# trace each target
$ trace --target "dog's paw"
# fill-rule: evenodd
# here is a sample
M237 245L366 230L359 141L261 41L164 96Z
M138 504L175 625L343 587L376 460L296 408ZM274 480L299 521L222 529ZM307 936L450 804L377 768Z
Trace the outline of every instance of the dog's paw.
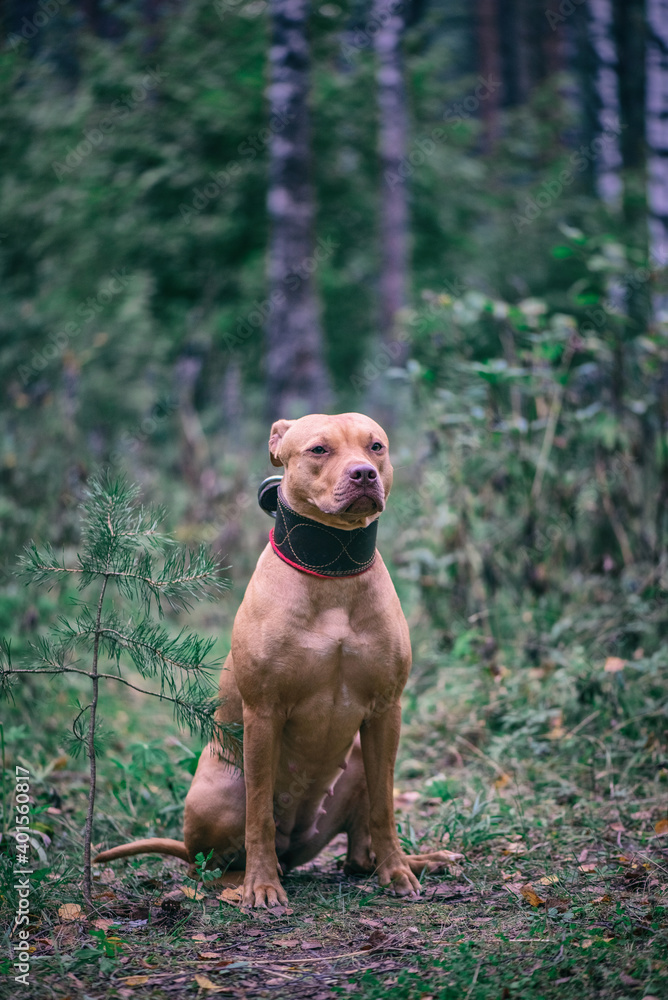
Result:
M396 896L410 896L417 897L420 893L420 886L418 880L407 865L395 865L397 866L379 868L378 873L378 878L381 885L390 889Z
M279 881L252 877L247 873L243 888L242 907L272 907L280 905L287 905L288 901L287 895Z
M425 872L429 874L439 873L447 869L447 866L458 861L463 859L463 854L444 850L416 855L407 855L406 860L414 875L419 876Z

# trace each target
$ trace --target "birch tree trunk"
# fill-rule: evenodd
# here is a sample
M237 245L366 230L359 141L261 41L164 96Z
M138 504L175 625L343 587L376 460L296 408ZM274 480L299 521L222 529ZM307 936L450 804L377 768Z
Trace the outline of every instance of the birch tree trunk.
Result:
M377 87L379 114L379 152L383 179L380 212L381 270L379 285L380 299L380 334L386 344L392 343L392 355L395 364L402 365L407 359L407 346L398 330L398 315L407 303L407 278L409 254L407 185L402 173L407 151L407 121L401 45L406 23L406 0L400 5L393 0L374 0L372 19L375 29L374 43L377 60Z
M266 314L266 368L268 416L273 419L326 410L330 403L330 386L323 355L323 340L318 303L313 276L319 264L313 233L314 198L310 175L310 127L308 103L309 73L309 49L307 36L308 0L271 0L270 100L270 162L268 209L271 229L268 260L269 298L259 306Z
M654 266L665 263L668 258L668 3L664 0L648 0L648 18L649 40L647 57L647 131L648 153L648 186L650 247Z

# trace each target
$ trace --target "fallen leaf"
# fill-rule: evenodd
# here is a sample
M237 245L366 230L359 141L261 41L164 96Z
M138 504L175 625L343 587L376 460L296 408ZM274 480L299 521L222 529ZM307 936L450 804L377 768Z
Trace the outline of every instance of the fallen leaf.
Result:
M274 939L274 943L280 947L287 948L291 948L296 947L299 943L299 939Z
M323 947L322 942L315 940L306 940L301 942L301 948L304 950L314 950L319 949Z
M604 667L604 671L610 673L614 673L622 671L626 664L626 660L613 656L606 659Z
M216 952L209 951L205 951L197 954L197 960L214 960L220 958L220 953Z
M285 976L280 978L273 978L265 981L265 986L284 986L286 982Z
M503 887L507 891L512 894L518 896L522 896L522 891L523 883L515 882L513 883L506 883Z
M590 901L594 904L599 904L608 903L612 901L612 897L607 894L601 895L603 896L596 897Z
M503 849L501 853L505 855L517 854L524 853L526 849L522 842L517 842L506 845Z
M135 975L119 979L120 982L127 986L137 986L142 985L148 982L150 976L139 975Z
M588 874L596 873L597 865L593 863L588 863L584 864L579 864L578 869L581 873Z
M657 822L654 827L655 833L660 836L668 834L668 818L665 818L658 821Z
M559 877L555 875L545 876L538 880L538 884L543 885L551 885L556 883L559 881Z
M202 899L204 895L203 891L200 887L195 888L186 885L182 885L178 887L182 893L186 896L191 899Z
M105 918L98 918L93 921L93 926L101 930L107 931L109 928L115 921Z
M591 938L584 938L580 943L580 947L584 949L586 949L590 947L594 944L594 940Z
M524 898L534 907L538 907L545 904L545 900L537 894L530 883L527 883L522 886L520 891L523 898Z
M632 813L632 818L640 821L647 820L652 818L652 809L648 810L641 810L633 814Z
M494 781L494 787L498 790L502 789L511 783L512 779L508 774L504 772Z
M588 854L588 849L584 848L580 853L577 859L579 863L582 863L586 861Z
M225 988L214 983L207 977L202 975L195 975L195 981L198 985L201 988L211 992L222 992Z
M62 921L71 921L84 920L85 918L80 904L67 903L60 906L58 910L58 914Z
M234 888L232 887L227 887L219 894L217 898L231 905L239 905L241 902L243 891L241 887Z

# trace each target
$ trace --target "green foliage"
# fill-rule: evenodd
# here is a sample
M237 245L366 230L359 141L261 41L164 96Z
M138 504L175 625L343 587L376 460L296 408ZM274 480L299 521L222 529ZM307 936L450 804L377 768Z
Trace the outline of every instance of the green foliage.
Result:
M213 717L217 702L210 697L210 671L220 664L209 656L216 639L205 639L183 629L175 636L147 616L153 605L162 616L162 601L174 609L190 608L192 602L216 599L226 587L219 560L210 556L202 545L195 552L180 549L157 529L165 511L146 509L136 503L140 490L121 479L105 475L90 482L82 507L81 552L70 566L47 545L40 549L31 542L22 561L22 572L30 582L56 587L67 574L75 576L80 591L88 591L96 583L99 589L90 600L77 602L78 611L73 620L60 615L49 636L40 638L32 646L37 665L20 671L57 674L72 672L91 677L97 675L97 654L105 656L116 671L102 674L107 679L125 683L121 674L121 658L129 658L143 679L158 680L160 689L152 693L171 702L178 723L202 734L207 741L218 731ZM144 615L137 619L113 607L103 607L106 588L110 582L125 600L144 607ZM83 706L73 724L71 750L85 741L84 717L89 709ZM7 692L14 669L5 646L5 664L1 676ZM93 673L77 666L81 649L94 659ZM229 747L228 733L219 730L222 742Z

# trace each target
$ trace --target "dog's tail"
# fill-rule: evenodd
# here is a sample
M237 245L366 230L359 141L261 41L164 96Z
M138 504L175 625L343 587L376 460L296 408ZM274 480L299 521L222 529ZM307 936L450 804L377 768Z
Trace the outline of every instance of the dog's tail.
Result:
M111 861L120 858L139 854L156 853L177 857L187 862L191 860L183 842L166 838L149 838L114 847L97 855L93 859L93 863L99 863Z

